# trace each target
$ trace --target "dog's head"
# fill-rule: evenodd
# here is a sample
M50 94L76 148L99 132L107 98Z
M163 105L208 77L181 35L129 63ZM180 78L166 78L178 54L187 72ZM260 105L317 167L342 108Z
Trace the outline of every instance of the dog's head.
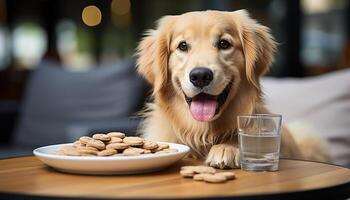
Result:
M185 104L196 121L209 122L219 117L224 111L231 101L233 101L239 92L245 92L238 89L244 86L245 90L260 91L259 77L267 71L273 60L273 54L276 46L267 27L261 25L251 19L245 9L233 12L208 11L187 13L177 16L166 16L160 19L156 30L150 30L140 43L137 52L138 58L137 62L138 72L142 75L153 85L154 94L172 91L170 96L177 96Z

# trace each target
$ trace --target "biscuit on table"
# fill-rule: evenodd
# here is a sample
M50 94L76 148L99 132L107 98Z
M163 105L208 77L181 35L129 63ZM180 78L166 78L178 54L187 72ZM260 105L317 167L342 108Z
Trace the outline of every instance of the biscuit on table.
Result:
M214 174L216 172L215 168L208 166L184 166L180 168L182 169L180 170L191 170L195 172L196 173L207 173Z
M194 181L204 181L210 183L223 183L227 181L227 180L231 180L235 179L235 173L230 171L226 171L218 172L213 168L208 166L182 166L180 172L181 176L188 178L192 177Z
M217 174L222 175L226 177L227 180L232 180L236 178L235 173L233 172L218 172L214 174Z
M191 178L195 175L194 171L190 170L181 170L180 172L181 176L182 176L186 178Z
M198 181L204 181L204 177L209 174L207 173L204 173L200 174L196 174L193 176L193 180Z
M227 181L227 179L224 175L216 174L207 174L203 176L203 180L206 182L213 183L222 183Z

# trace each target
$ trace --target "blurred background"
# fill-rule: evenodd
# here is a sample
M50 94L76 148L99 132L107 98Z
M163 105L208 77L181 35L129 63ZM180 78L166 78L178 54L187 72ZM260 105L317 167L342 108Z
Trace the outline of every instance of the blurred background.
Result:
M54 0L0 0L0 147L1 156L19 155L37 146L71 141L80 136L95 132L118 130L134 134L140 119L132 117L134 113L140 110L147 96L149 89L143 80L135 74L133 52L145 29L154 28L154 22L162 16L180 14L188 11L214 9L230 11L240 9L247 9L256 20L272 29L272 33L279 43L276 60L263 85L274 99L266 99L273 112L283 113L290 122L300 121L303 116L282 109L289 106L291 90L296 91L294 105L300 108L300 113L311 112L304 105L310 105L296 100L305 99L315 108L323 107L336 99L350 96L349 72L350 64L350 2L346 0L256 0L252 1L234 0L181 0L177 1L163 0ZM322 112L324 117L319 121L312 121L316 117L308 116L304 124L324 124L322 120L330 122L329 110ZM343 109L345 118L349 116L350 102L347 100ZM330 99L322 96L333 90L341 91ZM328 139L329 131L334 127L328 127L325 137L330 141L338 141L340 137ZM346 149L350 146L349 130L346 139ZM343 79L336 77L340 74L348 74ZM318 97L312 96L315 91L320 91ZM287 105L276 105L282 101ZM299 90L310 88L303 93ZM335 111L334 116L340 116ZM306 87L304 83L312 85Z

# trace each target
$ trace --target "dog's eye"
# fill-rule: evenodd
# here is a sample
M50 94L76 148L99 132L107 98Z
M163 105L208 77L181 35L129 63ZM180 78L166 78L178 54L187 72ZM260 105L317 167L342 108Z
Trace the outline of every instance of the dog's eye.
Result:
M184 41L183 41L180 43L179 44L177 48L182 51L188 51L188 46L186 42Z
M229 49L232 45L226 40L224 39L220 39L217 44L217 48L221 50Z

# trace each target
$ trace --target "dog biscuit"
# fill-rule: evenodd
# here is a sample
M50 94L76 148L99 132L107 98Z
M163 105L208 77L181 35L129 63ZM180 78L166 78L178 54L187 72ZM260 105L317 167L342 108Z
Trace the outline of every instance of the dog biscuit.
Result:
M80 156L80 154L75 147L71 146L64 146L62 149L62 150L65 155L72 156Z
M224 175L216 174L205 174L204 176L203 174L203 179L205 182L214 183L219 183L226 182L227 180L227 179Z
M125 137L123 140L123 142L130 145L131 146L142 146L144 144L144 140L142 138L138 137Z
M105 149L107 150L103 150L97 153L98 156L109 156L117 154L117 151L114 149Z
M111 140L107 142L107 144L116 143L122 143L123 141L124 140L118 137L111 137Z
M194 171L190 170L181 170L180 172L181 176L182 176L186 178L191 178L195 175Z
M135 156L140 155L144 153L144 150L139 148L128 148L124 150L123 153L124 155L129 156Z
M86 144L86 146L94 147L100 150L104 150L105 149L105 145L102 141L94 139L90 139L92 140L88 140Z
M157 149L158 148L158 144L156 142L148 141L144 141L143 148L146 149L150 150Z
M82 155L97 155L98 153L98 151L89 149L90 148L81 148L76 150Z
M85 147L85 144L83 144L78 140L79 141L75 141L73 144L74 147Z
M169 145L165 144L156 143L158 144L158 148L150 150L153 152L153 153L161 151L169 148ZM165 153L164 151L163 153Z
M80 150L86 150L95 151L99 151L97 148L89 146L76 146L78 147L74 147L79 151Z
M164 151L167 153L171 153L178 152L178 150L173 148L169 148L167 149L161 150Z
M173 153L179 151L176 149L166 149L159 151L155 152L155 154L164 154Z
M105 134L94 134L92 138L98 140L106 142L104 141L110 141L111 139L111 137Z
M150 152L155 153L158 152L163 150L159 147L155 149L150 150L152 151Z
M205 173L202 173L204 174L194 174L193 179L193 180L198 181L204 181L204 177L209 174Z
M110 149L121 150L127 149L129 146L128 144L122 143L110 143L112 144L108 144L106 147L106 149Z
M106 134L111 137L117 137L123 139L125 136L125 134L121 132L111 132Z
M79 142L86 145L88 141L93 140L93 138L87 136L83 136L79 138Z
M218 172L214 174L217 175L221 175L225 176L227 180L232 180L236 178L235 173L233 172Z
M161 150L169 148L169 145L165 143L159 143L158 141L157 145L158 143L158 148Z
M215 168L207 166L184 166L180 169L183 170L191 170L195 172L196 173L205 173L214 174L216 172Z
M153 154L166 154L166 152L162 150L161 151L157 151Z
M186 177L192 177L194 181L204 181L210 183L221 183L226 182L226 181L235 179L235 173L233 172L227 171L217 172L214 168L207 166L182 166L180 172L181 176Z
M152 152L152 151L148 149L144 149L144 154L151 154Z

